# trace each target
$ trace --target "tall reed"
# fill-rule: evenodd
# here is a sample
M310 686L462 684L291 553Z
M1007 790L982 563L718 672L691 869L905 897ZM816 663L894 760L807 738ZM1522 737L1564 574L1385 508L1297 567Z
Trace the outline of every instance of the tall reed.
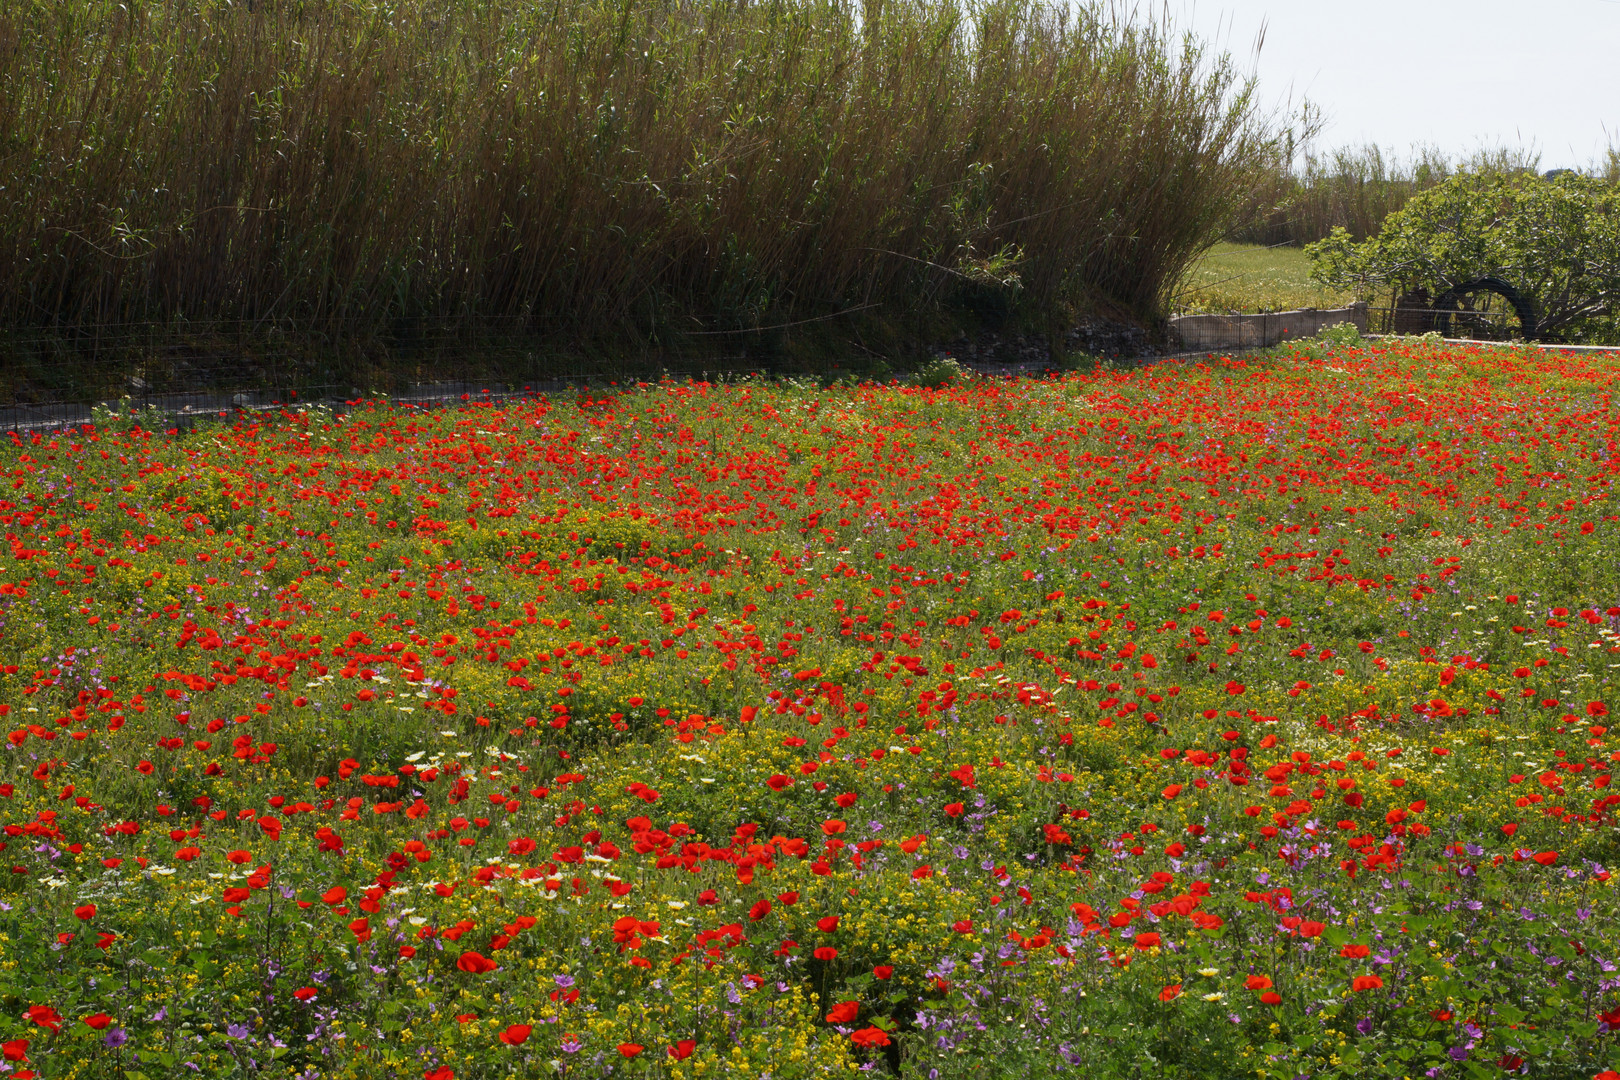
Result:
M960 288L1014 289L1031 309L1102 303L1150 319L1189 260L1228 228L1273 149L1276 134L1231 64L1163 25L1032 0L619 0L53 0L0 8L0 328L41 327L86 337L121 324L279 328L328 339L464 325L517 333L624 330L652 339L759 326L868 307L901 313Z
M1372 144L1336 148L1323 153L1304 151L1302 165L1296 168L1286 158L1276 161L1269 181L1258 185L1230 239L1269 245L1301 245L1326 237L1335 227L1345 227L1358 241L1378 232L1385 217L1404 206L1411 197L1459 172L1513 172L1536 168L1539 158L1534 152L1507 148L1484 149L1458 160L1432 147L1417 146L1409 158L1401 159Z

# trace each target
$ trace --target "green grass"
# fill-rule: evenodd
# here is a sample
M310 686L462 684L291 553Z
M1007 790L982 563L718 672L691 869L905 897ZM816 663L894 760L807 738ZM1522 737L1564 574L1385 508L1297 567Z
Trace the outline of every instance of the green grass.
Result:
M1300 248L1221 243L1192 265L1171 305L1176 314L1277 311L1305 308L1327 308L1347 305L1356 298L1350 292L1324 288L1309 279L1310 263Z

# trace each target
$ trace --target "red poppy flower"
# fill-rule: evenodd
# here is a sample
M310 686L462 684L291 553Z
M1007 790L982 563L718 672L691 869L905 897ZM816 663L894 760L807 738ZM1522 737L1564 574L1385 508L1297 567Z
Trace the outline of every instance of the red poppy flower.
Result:
M99 1012L82 1018L82 1022L94 1030L103 1030L111 1024L112 1020L107 1014Z
M452 1068L448 1066L441 1066L438 1068L424 1071L424 1080L454 1080L455 1074Z
M498 1035L499 1040L507 1045L516 1046L523 1044L529 1037L533 1029L531 1025L521 1024L513 1024Z
M815 959L826 962L836 959L838 952L836 948L824 946L814 950L813 955Z
M824 933L832 933L837 930L839 923L839 916L834 915L832 916L825 916L817 921L817 929Z
M1267 976L1256 974L1249 975L1245 982L1245 989L1250 990L1265 990L1270 989L1273 985L1272 980Z
M1274 991L1267 991L1261 995L1259 999L1261 1003L1270 1006L1281 1004L1282 1000L1281 996Z
M1134 942L1135 947L1140 950L1145 950L1159 946L1161 943L1161 937L1158 933L1152 932L1135 935Z
M667 1048L668 1055L677 1060L684 1060L690 1057L694 1051L696 1044L695 1040L688 1039L679 1041L675 1044Z
M307 1002L312 1000L316 997L318 992L316 988L307 986L298 989L293 992L294 998L301 1002Z
M967 934L973 932L973 924L971 920L959 920L952 924L952 929L959 934Z
M28 1060L26 1054L30 1040L19 1038L0 1044L0 1052L7 1061L24 1062Z
M887 1046L891 1042L888 1034L880 1028L873 1026L854 1031L850 1037L852 1042L858 1046L867 1048Z
M1555 864L1559 856L1557 851L1543 851L1532 856L1534 861L1543 866L1549 866Z
M321 898L323 902L329 905L336 905L342 903L347 899L348 891L344 886L335 886L323 893Z
M756 921L763 919L771 913L772 906L769 900L762 899L753 904L749 911L750 919Z
M1382 988L1384 984L1381 978L1375 975L1356 976L1352 982L1352 990L1357 992Z
M1183 991L1183 984L1175 983L1164 987L1159 993L1158 997L1160 1001L1167 1002L1173 1000L1181 995Z
M96 905L88 904L75 907L74 912L75 917L82 921L88 921L95 918L97 911Z
M618 1044L617 1048L619 1053L624 1057L628 1059L636 1057L644 1051L644 1045L626 1042Z
M879 980L887 980L892 977L894 969L891 965L879 965L874 967L873 972L875 978Z
M471 974L484 974L495 970L499 967L495 961L482 955L475 951L466 951L457 960L457 968Z
M826 1022L830 1024L846 1024L854 1020L858 1014L860 1007L858 1001L851 1000L839 1003L833 1006L826 1015Z
M25 1014L26 1018L39 1026L47 1028L53 1033L59 1030L63 1019L52 1007L41 1005L30 1006Z
M1364 958L1370 954L1370 949L1368 945L1351 943L1343 946L1339 952L1339 956L1351 959L1357 959Z
M954 819L961 816L965 811L965 807L963 803L959 802L954 802L945 805L943 809L946 816Z

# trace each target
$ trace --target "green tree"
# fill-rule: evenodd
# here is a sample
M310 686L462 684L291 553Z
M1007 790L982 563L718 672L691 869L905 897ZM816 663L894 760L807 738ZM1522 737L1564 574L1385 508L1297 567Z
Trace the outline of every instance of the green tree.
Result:
M1334 288L1353 289L1365 299L1390 288L1402 291L1423 287L1436 294L1485 276L1504 280L1533 302L1537 310L1537 336L1545 340L1620 343L1620 184L1568 172L1548 179L1534 174L1471 173L1459 175L1413 197L1402 209L1387 216L1379 233L1358 244L1343 228L1304 249L1313 262L1312 279Z

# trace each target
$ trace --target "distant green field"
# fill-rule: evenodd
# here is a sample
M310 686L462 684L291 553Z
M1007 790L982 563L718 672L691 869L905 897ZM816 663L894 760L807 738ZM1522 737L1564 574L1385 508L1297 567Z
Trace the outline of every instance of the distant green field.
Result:
M1355 299L1351 293L1323 288L1309 280L1310 263L1300 248L1223 243L1216 246L1191 268L1171 306L1174 313L1253 312L1344 306Z

